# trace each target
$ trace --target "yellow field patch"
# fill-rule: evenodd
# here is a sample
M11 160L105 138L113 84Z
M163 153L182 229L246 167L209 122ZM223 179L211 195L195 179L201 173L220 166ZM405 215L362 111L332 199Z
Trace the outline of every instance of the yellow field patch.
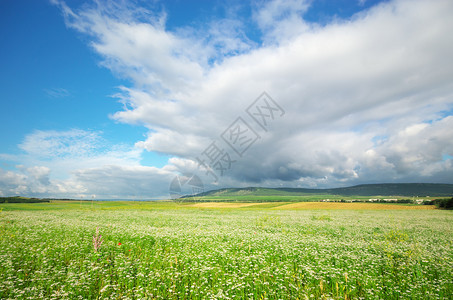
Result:
M220 202L208 202L206 203L197 203L192 205L188 205L188 206L202 208L236 208L247 207L251 206L260 205L264 203L240 203Z
M396 204L374 203L356 203L324 202L298 202L284 205L273 208L274 209L283 209L287 210L298 209L304 209L308 210L315 209L327 209L366 210L430 210L436 208L432 205L400 205Z

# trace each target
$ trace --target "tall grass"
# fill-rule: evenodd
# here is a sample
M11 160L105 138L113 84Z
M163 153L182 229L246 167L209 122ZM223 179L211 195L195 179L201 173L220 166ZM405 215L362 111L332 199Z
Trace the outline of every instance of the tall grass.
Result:
M4 211L0 213L0 298L5 299L136 299L416 299L448 299L453 293L453 215L448 211L401 211L329 210L327 214L316 210L275 210L271 208L237 209L221 209L195 208L182 205L156 209L116 209L101 205L99 209L68 209L29 211ZM94 248L93 234L97 237L102 236L102 246Z

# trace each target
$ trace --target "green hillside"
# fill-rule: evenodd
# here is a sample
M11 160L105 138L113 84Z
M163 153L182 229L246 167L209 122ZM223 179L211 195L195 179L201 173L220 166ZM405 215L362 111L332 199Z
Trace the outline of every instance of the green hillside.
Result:
M297 190L304 193L317 193L337 195L350 196L356 195L359 196L370 196L374 195L389 196L393 196L430 197L428 196L434 197L453 196L453 184L441 184L419 183L393 183L391 184L367 184L341 188L325 189L291 189L283 188L279 190L290 192L297 192Z
M211 200L215 201L228 200L246 201L248 200L271 201L317 201L327 198L334 199L347 198L363 199L371 197L394 197L398 198L411 197L449 197L453 196L453 184L405 183L397 184L369 184L338 188L326 189L285 188L264 188L258 187L236 188L229 188L209 191L199 194L195 197L185 197L189 200L195 198L202 200Z

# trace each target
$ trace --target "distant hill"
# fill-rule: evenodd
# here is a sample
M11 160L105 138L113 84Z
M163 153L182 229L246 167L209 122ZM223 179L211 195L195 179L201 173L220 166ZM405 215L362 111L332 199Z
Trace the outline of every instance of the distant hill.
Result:
M13 197L0 197L0 203L37 203L50 202L50 200L45 199L31 198L25 197L15 196Z
M214 190L198 194L197 197L210 198L229 198L249 196L296 196L319 195L356 196L384 196L429 197L453 197L453 184L410 183L389 183L387 184L365 184L348 187L324 189L290 188L264 188L258 187L236 188L230 188Z
M335 195L354 196L354 195L361 196L370 196L374 195L387 196L411 196L428 197L426 196L436 197L453 196L453 184L441 184L419 183L397 183L393 184L366 184L353 186L349 187L328 189L312 189L309 191L316 193L323 193ZM290 189L280 189L289 191Z

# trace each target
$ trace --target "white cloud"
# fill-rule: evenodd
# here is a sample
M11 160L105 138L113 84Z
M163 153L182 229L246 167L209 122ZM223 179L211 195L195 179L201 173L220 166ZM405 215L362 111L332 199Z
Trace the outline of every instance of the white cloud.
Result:
M36 131L26 136L24 140L19 146L20 149L33 156L38 157L71 157L84 156L90 153L95 149L102 148L102 140L97 132L88 132L83 130L75 129L74 130L64 131Z
M25 195L43 197L87 197L92 194L96 194L98 198L129 198L133 197L150 198L162 197L165 193L163 181L168 181L173 173L165 167L161 169L152 167L141 166L140 163L142 150L135 147L128 147L124 145L112 145L102 138L102 133L76 129L65 131L36 131L26 136L24 140L19 146L24 153L19 155L2 155L2 159L10 161L17 161L21 163L13 170L8 171L0 169L0 190L2 195ZM151 182L160 182L159 189L152 185Z
M54 98L64 98L70 96L71 94L67 89L61 88L51 88L47 89L44 89L44 91L49 97Z
M26 176L10 171L5 171L0 168L0 196L18 195L27 190L27 185Z
M269 132L260 131L262 138L232 165L232 169L217 184L221 186L267 185L272 186L334 186L358 183L390 181L453 182L452 160L443 159L444 155L452 155L453 144L452 118L453 100L453 34L453 3L449 1L394 1L382 3L347 20L337 20L323 26L308 24L302 19L309 6L309 1L284 1L276 0L256 4L252 17L263 34L263 45L257 46L244 35L244 21L234 19L214 20L199 32L194 28L187 27L171 32L165 28L165 14L146 11L126 3L126 8L100 2L93 6L76 10L59 3L69 26L89 36L94 50L103 58L102 63L116 74L132 79L133 85L122 88L117 98L124 104L124 109L110 116L120 122L143 125L149 129L147 140L137 141L135 148L119 150L104 147L99 133L37 133L26 138L20 147L34 158L27 166L47 166L53 175L59 169L76 170L71 178L58 186L62 190L107 193L112 188L112 196L127 193L162 194L167 186L164 182L178 171L197 171L195 159L214 139L220 141L220 134L239 116L247 117L243 110L263 91L267 91L286 111L285 116L273 122ZM163 169L140 166L139 156L143 149L175 155ZM16 182L20 186L24 179L20 175L2 172L5 182ZM47 158L45 152L60 157L54 164L30 163ZM207 186L213 180L202 171L198 170Z
M75 180L83 185L83 187L93 194L100 195L98 197L138 199L146 199L169 198L169 185L175 174L169 171L165 168L161 169L150 167L139 166L135 167L125 167L110 165L96 168L80 170L75 173Z
M452 176L451 161L444 161L443 156L453 153L453 134L451 128L453 128L453 117L449 116L442 119L431 124L424 123L411 125L395 134L378 148L387 161L393 165L396 170L403 174L417 174L422 178L429 178L437 173L449 172Z
M50 173L50 169L46 167L40 166L36 166L28 168L27 167L26 172L31 176L28 176L38 183L43 186L46 186L50 184L49 177Z
M132 146L118 144L114 145L110 143L102 137L102 132L96 131L89 131L78 129L73 129L65 131L57 131L53 130L47 131L35 131L25 137L19 147L25 154L10 157L9 160L16 160L28 166L38 166L44 164L51 169L54 178L63 179L67 177L73 170L96 167L102 165L139 166L141 157L142 150Z
M302 18L303 13L307 11L310 5L310 1L304 0L275 0L260 3L261 5L256 8L253 15L254 19L264 35L263 38L266 44L271 44L288 41L293 38L309 30L309 26Z
M172 47L153 49L162 45L145 34L137 38L155 45L143 46L138 42L127 51L106 39L96 39L97 48L107 61L123 65L135 51L142 51L160 61L170 60L171 75L150 64L151 73L168 80L164 90L143 88L142 80L135 80L136 86L124 89L121 98L128 108L111 116L121 122L142 124L151 129L148 139L136 144L148 150L168 153L192 160L207 147L265 89L286 109L287 114L231 170L232 179L263 183L281 179L289 184L298 184L302 181L318 182L321 186L383 180L430 180L416 172L429 165L441 165L429 173L435 179L436 169L451 173L447 163L429 151L447 151L449 145L440 142L435 150L415 142L400 149L401 133L415 126L424 126L424 138L428 139L446 120L442 112L453 108L452 93L453 63L450 58L453 47L453 38L449 32L453 29L453 21L450 17L453 7L450 1L394 1L382 4L356 15L350 20L338 20L323 27L306 24L302 18L310 3L304 1L276 1L263 2L255 7L253 17L263 32L264 45L225 59L215 65L205 65L207 52L195 53L194 46L187 47L178 57L172 56ZM161 22L158 26L151 24L140 24L149 30L174 39L175 48L184 43L200 46L204 41L195 39L196 35L180 36L167 31ZM128 43L129 36L118 31L97 26L92 28L95 36L107 36L114 34L120 44ZM177 77L192 73L190 84L181 84ZM107 25L112 21L100 12L90 11ZM121 26L133 31L138 24L125 22ZM147 59L135 55L138 64L147 66ZM384 144L376 145L374 139L386 136ZM80 20L70 25L77 26L94 23ZM417 159L414 152L424 157L436 157L437 160ZM136 70L130 67L124 70L132 77ZM185 65L191 65L194 69L188 72ZM444 139L450 138L446 131Z

